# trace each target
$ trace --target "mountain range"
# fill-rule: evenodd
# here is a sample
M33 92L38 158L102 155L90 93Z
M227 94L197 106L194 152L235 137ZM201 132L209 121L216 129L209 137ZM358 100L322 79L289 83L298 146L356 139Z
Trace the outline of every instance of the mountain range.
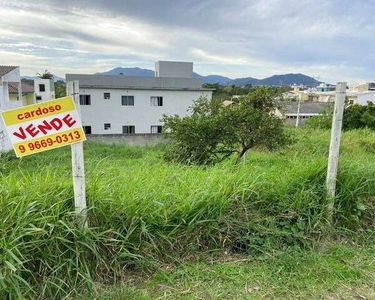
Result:
M301 84L310 87L315 87L321 83L321 82L314 79L315 78L300 73L296 74L290 73L291 74L275 75L262 79L260 79L249 77L232 79L224 76L218 75L213 75L203 76L199 74L194 72L193 75L194 78L201 78L204 83L208 83L213 84L218 83L222 85L235 85L237 86L254 85L278 86L285 85ZM155 75L154 71L149 69L144 69L136 67L130 68L126 68L118 67L106 72L96 73L102 75L114 75L135 76L150 77L154 77Z
M213 75L203 76L199 74L194 72L192 77L202 79L203 84L204 83L214 84L218 83L221 85L234 85L238 86L253 85L253 86L260 85L272 86L291 85L295 84L299 85L301 84L310 87L315 87L321 83L321 82L314 79L315 78L300 73L296 74L290 73L291 74L275 75L262 79L253 78L253 77L236 78L234 79L227 77L219 75ZM154 77L155 75L154 71L149 69L143 69L138 67L126 68L118 67L106 72L96 73L98 75L118 75L131 76L150 77ZM37 76L22 76L22 78L32 80L38 78ZM54 81L65 81L65 79L54 75Z

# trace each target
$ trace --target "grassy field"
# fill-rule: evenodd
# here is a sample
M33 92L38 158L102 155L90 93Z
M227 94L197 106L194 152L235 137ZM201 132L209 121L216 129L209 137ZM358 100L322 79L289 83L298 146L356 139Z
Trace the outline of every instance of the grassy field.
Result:
M375 186L375 133L366 130L346 132L343 136L339 169L338 188L333 226L327 226L324 208L327 199L324 187L329 139L329 131L293 130L296 142L291 146L276 153L257 151L249 152L243 165L234 166L234 158L213 167L204 168L167 164L162 159L163 147L144 148L85 144L89 228L82 230L77 227L74 215L69 147L15 160L10 153L1 158L0 197L0 299L28 299L33 298L58 299L103 285L117 283L129 278L144 278L143 284L128 284L110 291L102 290L103 297L116 299L116 294L133 293L140 299L157 297L192 299L236 299L264 297L292 299L312 295L334 297L338 293L350 293L353 286L369 291L374 272L374 263L370 254L374 240ZM329 265L335 265L339 270L330 272ZM322 251L322 245L327 245L327 251ZM341 267L340 261L349 262ZM311 282L314 289L309 293Z
M125 283L121 285L98 285L96 292L73 299L77 300L87 300L92 299L103 300L107 299L120 300L132 299L136 300L157 299L253 299L329 299L334 300L353 299L375 299L375 281L374 245L363 248L341 243L342 244L323 244L319 250L309 251L289 251L254 257L244 256L224 256L220 259L207 259L197 262L187 262L180 264L163 266L153 274L135 272L127 274Z

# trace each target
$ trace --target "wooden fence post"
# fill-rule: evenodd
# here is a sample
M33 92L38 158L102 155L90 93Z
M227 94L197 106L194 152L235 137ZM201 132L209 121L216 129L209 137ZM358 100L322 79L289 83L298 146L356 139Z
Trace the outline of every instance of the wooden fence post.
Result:
M345 82L339 82L336 87L336 92L334 110L332 124L330 145L328 163L327 173L326 184L328 195L327 216L330 222L332 220L335 198L336 185L339 154L340 141L344 109L347 83Z
M79 142L71 145L72 165L73 181L74 193L75 211L79 219L80 225L83 227L87 227L87 210L86 199L85 182L84 159L83 146L83 142ZM80 109L79 96L79 81L67 81L67 96L72 96L74 100L79 116L81 115Z

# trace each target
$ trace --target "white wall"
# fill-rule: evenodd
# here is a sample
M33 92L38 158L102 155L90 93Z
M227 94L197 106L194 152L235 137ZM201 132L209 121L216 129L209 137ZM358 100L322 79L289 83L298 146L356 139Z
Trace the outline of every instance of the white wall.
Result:
M3 76L0 81L0 110L3 111L15 108L21 107L23 103L20 100L12 101L9 100L9 95L8 82L21 82L20 75L20 71L18 67ZM12 146L9 138L6 132L6 129L4 124L2 118L0 118L0 152L8 151L12 149ZM20 95L22 95L20 90Z
M23 102L18 100L14 100L10 101L9 99L8 88L7 82L3 82L4 86L0 86L0 97L4 97L3 92L6 96L6 100L2 99L0 103L0 110L3 111L20 107L23 105ZM3 122L2 118L0 116L0 152L8 151L12 149L14 149L13 148L8 135L6 131L5 125Z
M0 152L4 152L13 149L13 148L8 135L4 124L2 118L0 118Z
M375 92L368 92L366 93L358 94L358 104L363 105L367 105L367 102L371 102L375 104Z
M21 82L20 73L19 67L15 68L15 69L0 77L0 85L1 89L0 98L0 107L1 111L6 109L4 102L5 103L9 102L9 97L8 82L16 82L20 83ZM21 95L21 91L19 94Z
M54 89L51 89L51 85L53 84L50 79L44 79L38 78L40 79L34 79L34 83L35 95L36 99L39 95L41 98L41 100L37 100L37 102L43 101L47 101L55 98L55 94ZM40 88L39 86L40 84L44 84L45 88L45 90L46 91L42 92L38 89Z
M155 63L155 76L158 77L179 78L192 78L193 76L193 62L187 62L167 61L159 61Z
M0 104L0 110L3 111L20 107L23 105L23 101L17 100L9 100L8 82L4 82L2 87L1 85L0 88L0 98L2 98ZM14 149L13 148L8 135L6 132L6 130L5 126L1 117L0 118L0 152L8 151L12 149Z
M193 102L201 96L205 96L211 99L212 95L212 91L191 91L149 90L133 90L111 89L89 89L81 88L79 94L84 94L91 95L91 105L81 105L82 122L84 126L91 126L92 130L92 134L122 134L122 126L131 125L135 125L135 133L151 133L151 125L163 125L160 121L163 114L167 114L171 115L176 114L183 116L188 114L187 109ZM134 96L134 106L122 106L121 99L122 95ZM163 96L163 106L150 106L150 96ZM104 123L111 123L111 130L104 130ZM110 99L104 99L104 92L110 92Z
M8 101L9 101L9 95L7 87L8 87L6 82L5 84L4 82L4 85L0 85L0 109L2 109L2 106L3 108L5 102Z

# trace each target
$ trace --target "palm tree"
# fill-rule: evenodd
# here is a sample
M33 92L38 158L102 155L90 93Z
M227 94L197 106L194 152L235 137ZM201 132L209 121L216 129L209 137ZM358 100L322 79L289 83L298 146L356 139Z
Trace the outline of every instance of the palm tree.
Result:
M37 73L38 77L42 79L53 79L54 75L50 72L48 70L44 70L46 71L42 74L41 73Z

